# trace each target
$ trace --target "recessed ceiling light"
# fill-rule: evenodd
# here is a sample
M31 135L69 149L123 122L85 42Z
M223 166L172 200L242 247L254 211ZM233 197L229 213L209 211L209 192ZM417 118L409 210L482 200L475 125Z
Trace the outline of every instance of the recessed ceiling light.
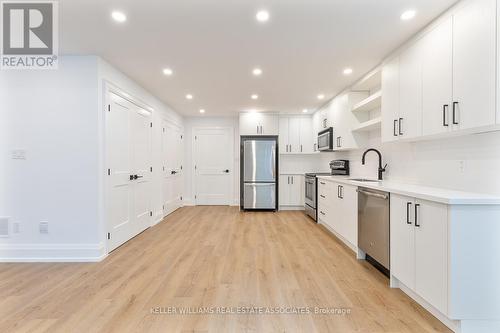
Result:
M265 10L259 10L256 15L256 19L260 22L267 22L269 20L270 16L269 12Z
M351 68L346 68L343 70L343 74L345 75L349 75L353 73L353 69Z
M111 13L111 17L117 22L122 23L126 21L127 19L126 15L122 12L118 11L114 11Z
M193 95L192 94L188 94L184 97L186 97L186 99L191 100L193 99Z
M308 110L307 109L303 109L302 112L304 113L308 113Z
M404 12L403 12L401 16L401 20L406 21L414 18L416 14L416 11L414 10L408 10Z
M319 100L323 100L325 97L325 95L323 94L318 94L317 97Z
M252 72L254 76L258 76L262 75L262 69L258 68L254 68Z
M173 73L172 69L168 68L164 68L166 69L163 69L163 74L167 76L171 76Z
M252 94L254 95L251 95L251 99L256 100L260 97L256 94Z
M205 109L201 109L198 111L202 114L206 113L205 112Z

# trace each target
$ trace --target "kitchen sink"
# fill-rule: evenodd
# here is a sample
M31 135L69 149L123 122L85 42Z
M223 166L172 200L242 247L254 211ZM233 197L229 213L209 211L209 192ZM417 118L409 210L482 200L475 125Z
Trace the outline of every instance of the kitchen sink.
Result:
M359 178L352 178L348 180L359 182L381 182L378 180L369 179Z

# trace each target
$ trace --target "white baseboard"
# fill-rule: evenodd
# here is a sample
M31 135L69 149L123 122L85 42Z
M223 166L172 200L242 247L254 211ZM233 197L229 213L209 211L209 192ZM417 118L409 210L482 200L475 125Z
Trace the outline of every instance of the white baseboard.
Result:
M103 242L98 244L0 244L0 262L98 262L103 260L107 255Z
M398 280L393 276L391 274L391 284L397 288L401 289L404 293L414 300L435 317L450 329L455 332L462 332L461 328L460 321L450 319L444 314L430 304L412 290Z
M304 211L304 206L279 206L279 210L282 211Z

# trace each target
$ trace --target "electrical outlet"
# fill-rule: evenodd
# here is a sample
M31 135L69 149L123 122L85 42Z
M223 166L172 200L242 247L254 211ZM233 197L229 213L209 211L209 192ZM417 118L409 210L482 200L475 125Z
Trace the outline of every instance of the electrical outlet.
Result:
M19 234L21 231L20 222L16 221L14 223L13 221L12 228L12 233L15 234Z
M39 225L39 230L40 234L48 234L49 232L49 222L47 221L41 221Z

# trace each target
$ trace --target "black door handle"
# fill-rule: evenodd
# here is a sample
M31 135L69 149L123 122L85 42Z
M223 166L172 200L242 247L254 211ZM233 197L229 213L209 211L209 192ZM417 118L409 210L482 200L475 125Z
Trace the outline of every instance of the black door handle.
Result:
M396 128L398 121L397 119L394 120L393 129L393 134L396 138L398 135L396 131Z
M411 202L407 202L407 224L411 225L413 223L410 220L410 207L412 204Z
M459 124L456 120L456 107L458 106L459 102L453 102L453 110L452 114L453 112L452 118L453 118L452 120L454 125L458 125Z
M443 105L443 126L448 127L449 125L446 121L446 116L449 105L448 104L444 104L446 105Z
M403 135L402 128L402 124L403 118L399 118L399 135Z
M415 227L420 227L420 224L418 222L418 210L420 206L420 204L415 204Z
M129 178L130 181L134 180L134 175L130 175Z
M136 180L140 178L143 178L143 176L135 175L133 175L133 179Z

